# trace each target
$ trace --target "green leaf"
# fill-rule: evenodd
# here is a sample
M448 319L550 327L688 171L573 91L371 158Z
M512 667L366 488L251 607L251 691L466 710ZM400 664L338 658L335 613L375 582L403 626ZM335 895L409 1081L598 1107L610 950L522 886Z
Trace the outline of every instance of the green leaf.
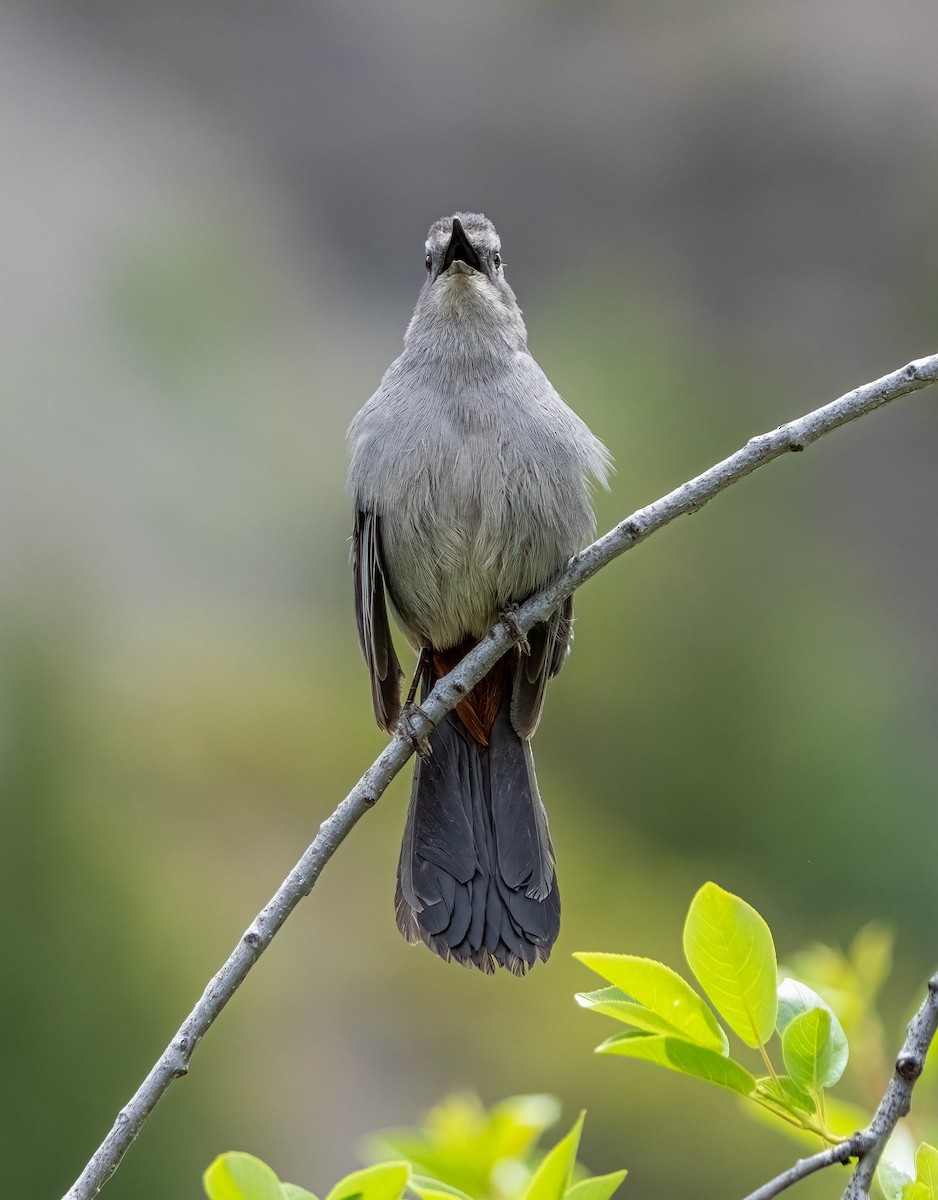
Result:
M726 1036L709 1007L685 980L670 968L653 960L635 956L600 953L579 953L574 956L625 994L625 998L616 998L616 1004L634 1002L648 1011L643 1025L638 1018L641 1014L635 1011L627 1018L624 1011L608 1013L655 1032L669 1032L673 1029L680 1037L723 1054L729 1052ZM669 1027L662 1029L652 1023L665 1021ZM580 994L584 996L599 996L599 992Z
M778 989L778 1012L776 1026L779 1034L783 1034L785 1028L795 1016L814 1008L824 1009L830 1015L832 1027L831 1035L834 1040L842 1044L847 1053L847 1039L841 1023L833 1009L819 994L800 981L787 977L780 982Z
M669 1069L711 1082L743 1095L750 1095L755 1089L755 1079L747 1070L733 1060L707 1048L698 1046L675 1037L636 1032L629 1032L613 1036L597 1047L597 1053L613 1054L637 1058L656 1063Z
M757 1079L756 1084L758 1093L771 1102L798 1116L815 1114L816 1108L815 1102L812 1096L788 1075L768 1076Z
M510 1097L493 1106L489 1115L486 1141L489 1148L493 1165L507 1158L516 1157L525 1158L542 1133L559 1119L561 1107L556 1097L544 1094L531 1094Z
M746 1045L755 1048L767 1042L774 1030L777 1011L777 970L775 948L771 933L763 918L747 903L709 881L697 893L691 903L684 929L684 951L691 968L718 1011Z
M609 987L586 993L577 993L575 999L580 1006L600 1014L609 1016L647 1032L667 1034L682 1037L686 1036L680 1028L652 1009L628 997L626 993L615 987Z
M916 1176L916 1182L925 1186L928 1190L928 1194L931 1200L938 1200L938 1149L927 1143L922 1143L917 1150L915 1158Z
M317 1198L310 1192L297 1185L283 1182L281 1185L283 1192L287 1200L317 1200Z
M814 1008L824 1009L834 1018L834 1012L822 997L805 984L789 977L784 977L777 988L778 1006L776 1025L777 1031L781 1035L788 1024L795 1016Z
M462 1093L448 1096L432 1108L418 1129L385 1130L368 1139L366 1152L371 1161L407 1160L414 1172L430 1183L441 1181L471 1197L494 1196L520 1196L532 1174L530 1160L533 1148L543 1130L558 1119L560 1104L554 1097L544 1095L524 1095L507 1098L488 1110L474 1094Z
M472 1200L466 1193L441 1181L432 1179L422 1176L411 1176L408 1186L421 1200Z
M563 1200L570 1185L584 1120L586 1114L581 1112L570 1133L551 1149L540 1163L525 1192L524 1200Z
M570 1187L566 1194L566 1200L609 1200L624 1180L627 1174L626 1169L616 1172L600 1176L590 1177L582 1180Z
M826 1009L813 1008L796 1016L788 1023L782 1036L782 1051L787 1070L796 1083L812 1092L831 1086L840 1079L847 1061L846 1039L836 1043L832 1035L832 1017Z
M216 1158L203 1175L203 1185L209 1200L285 1200L284 1190L275 1172L261 1160L249 1154L241 1152L228 1152Z
M328 1194L327 1200L350 1200L354 1197L361 1197L361 1200L400 1200L410 1179L410 1165L402 1162L390 1162L380 1164L354 1172L339 1181Z
M793 1019L812 1011L823 1011L829 1016L829 1068L825 1078L821 1080L821 1086L832 1087L842 1076L849 1057L849 1046L844 1029L836 1015L826 1002L808 986L796 980L786 978L780 984L778 990L778 1005L777 1028L783 1039L784 1053L784 1036Z
M908 1173L890 1159L884 1156L877 1167L876 1178L887 1200L903 1200L904 1189L913 1181Z
M902 1192L902 1200L934 1200L933 1194L926 1185L916 1180L905 1185Z

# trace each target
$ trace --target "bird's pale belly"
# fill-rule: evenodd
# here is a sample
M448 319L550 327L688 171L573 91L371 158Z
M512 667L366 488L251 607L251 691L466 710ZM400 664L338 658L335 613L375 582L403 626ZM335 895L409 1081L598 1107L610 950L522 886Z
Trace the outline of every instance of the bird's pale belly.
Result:
M503 504L490 495L486 504L463 504L458 512L423 512L419 518L401 521L389 515L384 526L384 556L390 591L401 622L414 644L429 644L441 649L459 644L468 637L480 638L491 628L506 605L523 600L558 573L578 547L552 533L548 523L535 521L532 514L517 511L505 496Z

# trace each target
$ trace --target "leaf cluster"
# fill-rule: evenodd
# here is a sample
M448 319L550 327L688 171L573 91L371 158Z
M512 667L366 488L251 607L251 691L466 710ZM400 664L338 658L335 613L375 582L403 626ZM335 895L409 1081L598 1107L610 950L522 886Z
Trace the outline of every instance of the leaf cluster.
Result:
M543 1152L537 1150L538 1139L560 1118L560 1103L550 1095L521 1095L507 1098L487 1109L473 1093L452 1094L430 1109L419 1126L380 1131L366 1141L363 1152L370 1161L407 1160L418 1175L438 1179L478 1200L513 1200L524 1193Z
M742 899L709 882L694 895L684 924L684 953L699 989L661 961L623 954L580 953L576 957L603 978L606 986L576 996L580 1005L627 1026L597 1047L599 1053L642 1059L729 1090L741 1097L749 1111L804 1138L806 1134L833 1145L867 1124L865 1112L830 1094L849 1066L851 1042L862 1059L851 1066L857 1083L870 1073L870 1061L886 1066L876 996L890 968L892 936L879 925L861 930L847 954L819 945L794 957L792 974L779 972L773 935L760 914ZM420 1127L385 1130L369 1140L367 1152L381 1162L343 1178L324 1200L610 1200L627 1172L591 1177L576 1161L584 1117L582 1113L570 1132L546 1153L537 1149L540 1137L559 1115L558 1101L547 1095L512 1096L488 1110L472 1095L453 1095L432 1109ZM215 1160L203 1177L208 1200L318 1200L309 1190L280 1181L272 1169L250 1154L228 1153ZM907 1126L896 1130L876 1175L886 1200L938 1200L938 1149L923 1141L916 1151ZM878 1072L874 1091L883 1087Z
M683 943L688 965L714 1008L682 977L659 961L627 955L583 952L576 957L612 985L576 996L580 1005L631 1026L627 1031L613 1035L596 1048L598 1052L642 1059L731 1090L777 1117L832 1144L857 1128L855 1113L831 1104L826 1092L840 1080L849 1058L849 1044L842 1024L830 1006L806 984L787 977L779 982L775 944L769 927L757 911L740 898L712 883L705 884L692 899L685 923ZM732 1056L725 1026L746 1046L758 1053L763 1069L758 1074ZM769 1045L777 1037L784 1070L773 1064Z
M431 1113L428 1136L403 1132L381 1135L386 1142L409 1138L415 1161L385 1161L349 1175L334 1186L324 1200L404 1200L405 1196L423 1200L479 1200L486 1192L467 1193L444 1178L471 1165L464 1155L478 1144L488 1176L500 1179L501 1194L508 1200L610 1200L626 1175L625 1170L601 1176L590 1176L577 1166L576 1158L585 1114L581 1113L570 1132L542 1157L533 1171L520 1175L514 1170L545 1126L556 1118L556 1102L549 1097L516 1097L502 1103L487 1114L465 1098L454 1098ZM219 1156L204 1173L203 1182L208 1200L318 1200L312 1193L296 1185L281 1181L270 1167L249 1153L231 1152ZM420 1173L421 1166L435 1161L442 1179ZM468 1112L475 1119L467 1126L465 1119ZM447 1150L457 1151L452 1159L447 1156Z

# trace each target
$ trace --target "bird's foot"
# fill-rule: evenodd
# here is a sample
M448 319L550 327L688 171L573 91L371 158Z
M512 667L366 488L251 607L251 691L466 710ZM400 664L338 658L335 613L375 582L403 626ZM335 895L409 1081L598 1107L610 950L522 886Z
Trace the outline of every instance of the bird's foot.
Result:
M396 734L409 744L415 754L422 759L428 758L431 754L431 748L427 735L419 736L415 729L415 722L418 717L429 720L423 709L417 704L409 702L401 710L395 729Z
M526 633L517 622L517 614L520 607L516 604L512 603L505 606L501 613L500 620L507 628L513 640L517 645L522 654L530 655L530 645Z

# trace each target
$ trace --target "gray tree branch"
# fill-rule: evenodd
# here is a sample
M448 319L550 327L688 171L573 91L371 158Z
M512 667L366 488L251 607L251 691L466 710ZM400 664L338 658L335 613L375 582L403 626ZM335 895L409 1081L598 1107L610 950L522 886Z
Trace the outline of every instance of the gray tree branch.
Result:
M844 1164L861 1153L867 1144L863 1134L858 1133L848 1140L829 1147L809 1157L797 1160L791 1167L747 1196L744 1200L772 1200L794 1184L822 1169L837 1163Z
M411 723L411 734L422 737L446 715L515 641L604 566L680 516L696 511L719 493L782 454L804 450L821 436L898 398L938 382L938 354L915 361L800 418L750 440L743 448L653 503L636 511L572 560L560 578L516 609L509 621L502 621L445 677L438 682ZM327 862L361 817L374 805L413 752L410 741L397 734L352 790L320 827L317 836L265 907L253 921L129 1102L119 1113L110 1131L63 1200L88 1200L97 1195L174 1079L187 1073L193 1051L290 914L314 886Z
M869 1200L869 1189L884 1149L898 1121L909 1113L914 1085L924 1069L926 1055L938 1029L938 971L929 980L926 998L909 1024L905 1041L896 1061L887 1089L866 1132L868 1144L844 1193L843 1200Z
M869 1190L882 1153L899 1119L909 1113L914 1085L922 1073L927 1053L938 1029L938 971L929 981L926 997L910 1024L886 1091L869 1126L851 1137L812 1156L798 1161L785 1171L746 1197L745 1200L772 1200L793 1185L819 1170L837 1163L845 1164L853 1158L859 1159L855 1170L841 1200L869 1200Z

